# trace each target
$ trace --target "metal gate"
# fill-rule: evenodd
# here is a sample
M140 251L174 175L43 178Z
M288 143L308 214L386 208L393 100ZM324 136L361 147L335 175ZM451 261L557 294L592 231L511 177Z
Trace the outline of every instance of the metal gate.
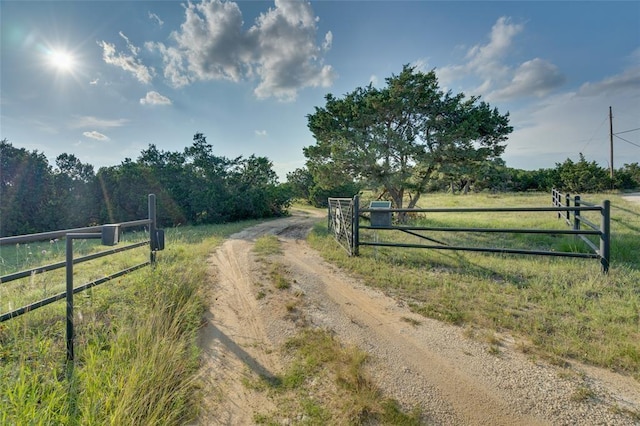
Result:
M358 256L360 246L374 246L401 247L493 253L534 255L583 258L591 258L600 260L603 272L608 273L610 258L610 201L605 199L601 205L584 202L577 196L575 206L570 206L570 196L566 195L567 205L563 207L554 189L554 205L550 207L507 207L485 208L442 208L420 209L393 209L374 202L367 208L360 208L357 194L353 199L343 198L329 198L328 229L351 256ZM448 212L456 213L469 212L482 212L486 213L499 212L550 212L565 213L567 221L574 229L528 229L413 226L393 223L392 218L393 213L445 213ZM535 250L528 248L512 248L452 246L422 234L424 231L491 233L572 235L580 237L593 250L589 252L573 251ZM406 233L435 244L414 244L379 241L376 237L374 241L360 239L360 229L385 230L394 230ZM599 212L601 218L599 226L583 217L579 212L594 211ZM369 219L370 225L360 224L359 217L363 213L362 218ZM599 244L586 239L587 236L599 239Z
M355 242L357 241L357 218L356 212L358 212L357 197L353 198L328 198L328 231L333 234L337 242L347 251L349 255L358 255Z

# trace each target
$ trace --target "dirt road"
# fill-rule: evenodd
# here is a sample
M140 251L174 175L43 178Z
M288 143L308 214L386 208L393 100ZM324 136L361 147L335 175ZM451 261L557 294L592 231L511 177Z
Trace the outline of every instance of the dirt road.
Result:
M364 285L326 262L303 240L317 217L298 212L290 217L267 222L233 235L211 257L211 303L201 337L205 404L200 421L201 425L241 425L254 423L254 414L278 409L265 393L246 385L247 381L259 375L268 377L282 371L283 365L279 349L284 342L297 333L301 324L287 312L286 305L293 298L303 298L302 311L306 325L331 330L343 343L354 344L370 355L369 370L374 381L386 395L397 400L404 408L421 407L425 424L448 425L575 425L627 425L640 424L640 420L629 413L640 413L640 385L632 379L600 369L574 364L569 368L561 368L530 359L513 348L513 340L505 335L499 354L491 350L489 345L466 337L463 329L425 318L411 312L404 304ZM266 279L263 268L251 250L255 239L264 233L277 235L283 250L277 261L284 264L293 286L286 293L257 298L256 284ZM286 424L297 424L296 419L290 419Z

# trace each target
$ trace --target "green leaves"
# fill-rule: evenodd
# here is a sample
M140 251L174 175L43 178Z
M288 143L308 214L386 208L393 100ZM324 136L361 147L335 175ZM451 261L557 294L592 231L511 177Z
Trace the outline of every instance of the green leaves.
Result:
M464 94L453 95L440 89L434 70L425 74L406 64L401 73L386 79L387 86L379 89L370 84L363 88L358 88L339 99L330 94L326 96L326 105L308 116L308 126L316 140L316 145L304 149L309 170L319 185L326 185L329 179L333 186L338 186L337 178L343 179L343 183L357 181L384 188L398 208L402 207L406 189L412 200L409 207L413 207L422 193L426 191L435 171L457 178L463 174L477 174L482 163L499 157L505 149L503 143L512 129L508 124L508 114L502 115L477 97L465 98Z

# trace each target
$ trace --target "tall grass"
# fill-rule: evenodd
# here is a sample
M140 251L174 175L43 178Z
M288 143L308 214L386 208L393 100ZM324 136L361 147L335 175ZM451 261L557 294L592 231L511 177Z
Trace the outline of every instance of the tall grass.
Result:
M319 224L309 241L329 260L361 276L367 283L408 302L413 310L429 317L468 327L471 333L490 330L514 335L521 350L559 362L574 359L628 373L640 380L640 209L615 195L595 194L582 197L588 201L599 202L604 199L612 199L612 236L611 267L608 275L601 274L599 262L595 260L443 251L433 250L361 246L359 257L349 258ZM517 218L500 214L467 213L452 215L430 215L416 219L427 223L459 227L467 226L563 229L566 225L552 213L518 214ZM435 237L454 245L458 244L552 250L586 250L582 242L571 236L516 236L508 234L487 234L475 237L465 232L454 236L442 234ZM422 203L431 207L549 206L551 197L545 194L457 195L430 195ZM406 242L411 237L398 233L378 232L364 237Z
M185 424L197 417L197 389L198 353L196 334L202 318L206 288L206 257L223 238L250 224L246 222L232 225L168 229L166 250L158 254L159 261L155 269L145 268L120 279L76 295L75 312L75 364L65 364L64 305L62 301L0 324L0 424L56 424L73 425L96 424ZM145 249L135 255L134 250L77 266L78 282L94 275L107 275L112 268L137 262L136 256L149 256ZM45 283L32 279L25 282L1 283L3 307L9 298L20 301L21 293L30 292L35 298ZM56 272L52 272L51 280L56 281Z

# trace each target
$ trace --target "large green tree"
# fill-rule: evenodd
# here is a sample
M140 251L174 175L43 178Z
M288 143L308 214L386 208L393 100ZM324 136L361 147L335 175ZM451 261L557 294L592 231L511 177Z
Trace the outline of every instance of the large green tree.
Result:
M405 197L409 198L408 208L414 207L433 179L476 172L485 161L498 159L505 149L504 141L513 128L509 125L509 114L502 114L475 96L468 98L462 93L456 95L441 90L434 71L425 73L405 64L401 73L386 79L386 87L378 89L372 85L357 89L339 99L328 93L325 107L316 107L314 113L307 116L308 126L316 140L316 145L304 148L308 168L318 183L327 182L327 186L336 186L336 179L350 179L383 188L397 208L402 208Z

